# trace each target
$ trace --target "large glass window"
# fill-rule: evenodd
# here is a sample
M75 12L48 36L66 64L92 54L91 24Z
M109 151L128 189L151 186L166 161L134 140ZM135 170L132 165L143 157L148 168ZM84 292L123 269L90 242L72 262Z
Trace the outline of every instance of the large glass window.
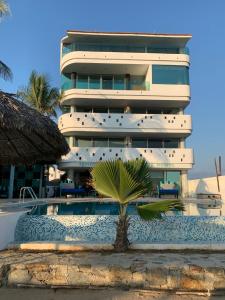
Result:
M124 139L114 138L110 138L109 141L109 147L114 147L123 148L125 144Z
M100 75L91 75L89 78L89 88L92 89L98 89L102 88L100 86Z
M132 147L135 148L147 148L147 139L145 138L146 139L142 138L143 139L139 138L133 138L132 141Z
M94 138L94 147L108 147L108 138Z
M108 111L109 110L105 107L95 107L94 109L93 107L93 112L96 113L107 113Z
M162 148L162 140L158 139L151 139L149 140L148 141L148 147L151 148Z
M155 84L179 84L188 85L189 83L189 71L188 67L184 66L160 65L153 65L152 68L152 83Z
M112 89L113 87L113 76L109 75L103 75L102 78L102 89Z
M70 112L71 111L71 107L69 106L63 105L62 107L61 105L62 114L65 114Z
M116 75L118 76L114 76L114 84L113 89L118 90L124 90L125 88L125 79L123 75Z
M76 146L79 147L93 147L93 143L91 138L76 138Z
M140 107L132 107L131 110L132 113L135 114L146 114L146 108Z
M164 148L177 148L179 147L179 143L178 139L166 139L168 140L164 140Z
M145 90L145 76L131 76L130 79L130 89L133 90Z
M165 171L164 174L165 172L164 177L164 181L167 183L175 184L179 186L180 184L180 172L178 171Z
M124 108L109 108L109 113L124 113Z
M79 89L88 89L88 76L86 75L78 75L77 78L76 87Z

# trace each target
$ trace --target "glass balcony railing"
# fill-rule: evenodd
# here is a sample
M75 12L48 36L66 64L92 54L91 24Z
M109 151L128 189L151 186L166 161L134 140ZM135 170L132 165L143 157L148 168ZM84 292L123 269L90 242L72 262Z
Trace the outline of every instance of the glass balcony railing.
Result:
M62 91L73 89L92 89L115 90L149 90L149 84L145 80L145 76L131 76L127 77L124 75L76 75L76 79L70 79L70 74L65 74L67 75L62 75L62 81L61 87Z
M104 45L92 43L72 43L70 44L63 44L62 52L62 56L63 56L68 53L75 51L79 51L104 52L122 52L143 53L155 53L176 54L185 54L189 55L189 50L187 47L183 48L160 48L148 46L140 45L135 46L127 45L114 45L106 44Z

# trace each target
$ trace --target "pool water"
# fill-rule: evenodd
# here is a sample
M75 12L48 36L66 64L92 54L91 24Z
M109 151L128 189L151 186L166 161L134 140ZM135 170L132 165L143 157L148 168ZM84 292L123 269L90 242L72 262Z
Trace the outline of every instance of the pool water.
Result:
M99 200L101 201L81 202L71 202L55 203L40 205L32 209L30 213L32 215L119 215L119 207L118 203L114 202L106 202ZM204 200L199 201L184 201L185 211L183 212L173 210L167 213L167 215L174 216L182 216L180 215L189 216L225 216L225 206L221 200ZM140 202L131 202L128 206L127 211L128 215L137 215L137 211L136 207L139 205L148 203L146 201Z

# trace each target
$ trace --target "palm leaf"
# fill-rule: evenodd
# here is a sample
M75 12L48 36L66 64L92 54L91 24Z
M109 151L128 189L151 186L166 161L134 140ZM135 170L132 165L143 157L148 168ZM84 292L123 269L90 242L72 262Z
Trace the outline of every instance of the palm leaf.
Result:
M101 194L119 201L121 204L125 204L142 196L146 193L151 185L150 178L150 167L144 160L140 159L126 162L126 163L120 160L115 160L100 162L95 165L91 172L92 180L92 184L95 189Z
M1 0L0 1L0 18L3 18L1 17L6 16L10 14L10 9L7 3L5 2L7 1Z
M12 80L13 77L12 72L8 66L4 63L1 60L0 62L0 75L3 79L8 80Z
M180 211L184 211L184 207L183 203L179 200L175 199L177 200L166 200L148 204L138 206L137 209L139 214L142 219L147 220L151 220L156 218L158 219L162 218L162 214L173 209L179 210Z
M22 100L32 107L36 109L41 113L45 115L52 116L56 117L56 110L55 110L59 105L60 95L59 91L56 87L51 88L50 82L48 76L44 74L39 74L35 71L32 71L30 76L29 79L28 85L25 87L20 89L17 93Z

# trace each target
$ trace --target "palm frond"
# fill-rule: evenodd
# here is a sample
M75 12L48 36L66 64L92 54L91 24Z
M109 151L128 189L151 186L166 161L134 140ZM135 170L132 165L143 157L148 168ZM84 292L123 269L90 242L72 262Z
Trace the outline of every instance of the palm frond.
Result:
M182 202L180 200L176 199L174 200L165 200L148 204L138 206L137 209L139 214L142 219L147 220L151 220L156 218L159 219L162 217L162 214L167 212L173 209L179 210L180 211L184 211L184 206Z
M36 109L41 113L45 115L52 116L57 116L56 111L55 109L59 106L59 102L60 94L58 89L54 87L52 88L50 84L48 76L44 74L39 74L35 71L32 71L29 80L27 87L23 88L18 91L18 94L23 100L25 102L32 107Z
M0 0L0 18L2 18L4 16L10 15L10 9L8 5L5 0Z
M5 80L12 80L13 76L11 69L4 63L1 60L0 63L0 77L1 77Z
M150 167L144 160L140 159L126 162L126 163L120 160L115 160L100 162L95 165L91 172L92 180L92 184L95 189L101 194L119 201L122 204L127 204L131 201L136 199L144 195L148 190L149 186L151 186L150 177L148 173L150 173ZM139 172L137 176L135 171Z

